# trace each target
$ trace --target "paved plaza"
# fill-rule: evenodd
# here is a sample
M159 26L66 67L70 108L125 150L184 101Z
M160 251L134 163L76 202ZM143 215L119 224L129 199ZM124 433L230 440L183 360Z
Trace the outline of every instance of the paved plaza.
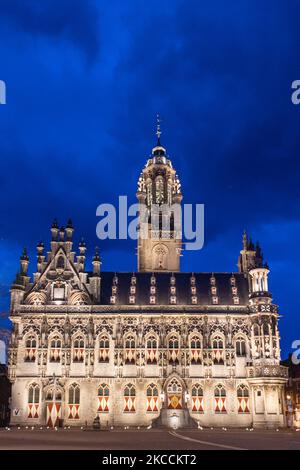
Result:
M140 429L97 431L78 429L41 429L22 429L12 428L8 430L2 428L0 432L0 449L15 450L82 450L86 449L95 450L211 450L260 450L264 449L273 450L300 450L300 432L292 430L258 430L248 431L244 429L228 430L217 429L201 430L190 430L182 429L175 431L164 429L157 430L153 429L148 430Z

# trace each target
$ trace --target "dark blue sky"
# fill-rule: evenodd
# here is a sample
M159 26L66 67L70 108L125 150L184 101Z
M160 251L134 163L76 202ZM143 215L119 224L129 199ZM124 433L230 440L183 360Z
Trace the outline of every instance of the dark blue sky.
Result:
M41 239L48 243L50 225L55 216L63 226L70 216L74 222L77 240L84 235L91 254L95 245L100 245L104 270L134 270L136 265L135 243L124 241L99 242L96 238L96 207L102 202L116 202L118 196L127 194L134 203L138 176L154 143L155 114L159 111L163 120L162 141L166 146L181 179L185 203L205 203L205 245L202 251L184 253L182 270L207 271L235 271L244 227L259 241L271 268L270 287L282 313L280 324L284 357L289 350L292 341L300 337L299 325L300 297L299 293L300 187L299 131L300 108L291 103L291 82L300 78L300 34L299 23L300 5L298 1L254 0L218 1L180 0L114 0L110 1L66 0L0 0L0 78L7 83L7 104L0 107L0 189L0 310L7 311L9 286L18 268L18 259L24 245L28 247L34 270L36 258L35 245Z

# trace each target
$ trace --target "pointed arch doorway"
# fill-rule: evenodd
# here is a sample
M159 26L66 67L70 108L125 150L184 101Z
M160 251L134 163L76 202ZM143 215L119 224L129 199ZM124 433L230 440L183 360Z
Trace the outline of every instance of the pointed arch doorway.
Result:
M45 398L46 410L46 425L50 427L57 427L60 425L62 418L62 390L58 387L53 386L49 388L46 392Z
M184 406L183 387L181 382L177 377L173 377L167 384L166 386L167 404L167 408L170 410L181 410L185 407Z

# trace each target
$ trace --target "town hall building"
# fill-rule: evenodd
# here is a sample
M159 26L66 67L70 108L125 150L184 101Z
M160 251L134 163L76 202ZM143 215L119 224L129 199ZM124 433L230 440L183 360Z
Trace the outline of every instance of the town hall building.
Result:
M284 386L287 380L287 369L280 365L280 338L278 326L278 307L274 304L268 286L269 269L263 258L259 244L255 245L244 232L237 272L180 272L182 244L181 235L172 221L167 231L162 224L153 232L150 214L152 204L166 207L181 203L182 195L180 181L165 148L160 144L160 132L158 128L158 141L144 167L138 181L137 199L149 216L141 220L139 230L148 233L148 237L138 236L138 267L136 272L109 272L104 270L97 249L93 257L91 271L86 267L86 244L82 241L76 251L73 246L73 226L70 220L64 229L55 221L51 228L50 249L45 251L44 243L37 244L37 269L31 278L28 273L29 258L25 249L20 259L20 269L11 288L10 318L13 326L9 355L9 376L12 383L11 425L65 426L92 426L96 418L102 427L133 426L159 426L274 427L285 426Z

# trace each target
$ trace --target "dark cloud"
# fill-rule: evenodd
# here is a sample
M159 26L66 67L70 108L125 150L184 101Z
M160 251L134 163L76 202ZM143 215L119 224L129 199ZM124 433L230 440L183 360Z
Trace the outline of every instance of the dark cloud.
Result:
M94 58L98 52L99 46L98 23L97 25L98 12L93 2L89 0L45 0L41 1L37 0L3 0L1 3L1 21L9 23L17 32L24 32L36 37L41 36L45 36L53 39L57 41L61 38L68 39L77 47L83 50L89 59Z

